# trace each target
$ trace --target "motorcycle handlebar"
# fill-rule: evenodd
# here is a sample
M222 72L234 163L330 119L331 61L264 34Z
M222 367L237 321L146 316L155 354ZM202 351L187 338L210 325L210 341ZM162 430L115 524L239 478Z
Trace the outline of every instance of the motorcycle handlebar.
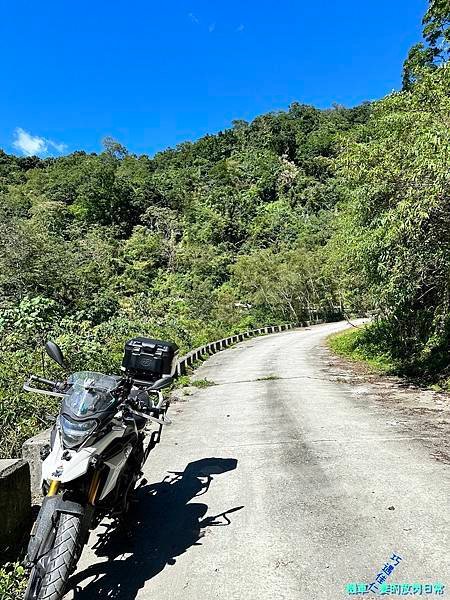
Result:
M45 384L50 386L55 387L57 386L57 382L52 381L39 376L33 375L30 376L30 381L34 381Z
M31 382L35 382L50 386L54 389L59 386L58 382L51 381L47 379L35 375L31 375L26 383L24 384L23 389L28 392L37 393L60 398L64 398L65 394L61 392L57 392L38 388L30 385Z
M136 409L131 408L131 412L149 421L151 421L157 423L161 425L169 425L173 422L167 417L166 415L163 419L157 418L147 413L145 413Z

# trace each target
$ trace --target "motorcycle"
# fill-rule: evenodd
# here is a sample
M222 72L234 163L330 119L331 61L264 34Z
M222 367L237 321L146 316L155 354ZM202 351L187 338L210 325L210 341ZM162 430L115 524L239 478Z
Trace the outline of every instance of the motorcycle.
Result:
M64 381L56 382L32 374L24 386L25 391L44 394L62 399L60 410L50 436L50 444L41 450L43 502L31 532L26 561L30 573L24 600L60 600L65 594L69 578L74 571L90 533L105 516L121 521L128 511L131 496L142 474L142 468L150 452L161 439L162 428L170 423L167 414L169 404L161 391L173 382L178 348L174 343L140 337L126 342L121 375L109 375L87 371L71 373ZM48 341L45 346L46 353L63 368L67 369L61 349L55 343Z

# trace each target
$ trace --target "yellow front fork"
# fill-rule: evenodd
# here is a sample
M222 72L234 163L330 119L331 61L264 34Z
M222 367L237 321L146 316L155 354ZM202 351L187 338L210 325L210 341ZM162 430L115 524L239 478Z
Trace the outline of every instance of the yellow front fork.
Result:
M88 496L88 500L91 505L94 505L98 491L99 486L100 482L100 473L99 471L95 471L93 475L89 489Z
M56 480L51 480L47 496L55 496L58 492L60 485L60 481Z
M91 505L94 505L98 491L99 486L100 482L100 472L96 471L93 475L89 489L88 496L88 500ZM51 480L47 496L54 496L58 493L60 486L60 481L56 480Z

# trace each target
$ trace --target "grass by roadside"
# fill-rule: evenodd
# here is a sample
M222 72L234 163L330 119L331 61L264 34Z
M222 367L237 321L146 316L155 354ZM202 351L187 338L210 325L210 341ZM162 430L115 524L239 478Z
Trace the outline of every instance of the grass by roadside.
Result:
M349 360L364 363L368 368L374 372L382 374L394 374L396 370L395 364L389 356L368 340L366 333L366 327L364 326L343 331L329 336L327 342L330 349L336 354Z
M175 380L172 389L175 389L187 387L191 387L204 388L216 385L216 383L207 379L193 379L188 375L182 375Z
M23 567L20 563L16 562L17 563L7 563L2 566L0 564L0 600L20 600L23 596L27 584L25 571Z
M204 388L214 386L216 385L216 383L207 379L199 379L195 380L191 380L190 385L191 385L198 388Z
M402 364L392 358L388 353L383 350L383 340L379 335L377 328L366 325L361 327L349 329L329 336L327 343L329 348L337 355L351 361L363 364L374 373L389 375L395 375L406 378L415 384L439 392L450 392L450 381L448 369L429 371L425 368L417 368L413 371L409 370Z

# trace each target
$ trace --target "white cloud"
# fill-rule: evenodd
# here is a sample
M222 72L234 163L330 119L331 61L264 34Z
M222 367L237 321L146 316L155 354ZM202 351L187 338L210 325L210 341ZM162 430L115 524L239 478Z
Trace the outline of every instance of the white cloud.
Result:
M49 147L54 149L60 153L65 152L67 145L63 143L57 143L42 137L32 135L23 129L19 127L14 132L15 137L12 144L16 148L21 151L24 155L28 156L45 154L49 153Z
M213 33L216 27L216 24L215 23L211 23L208 28L209 33Z
M57 152L62 153L67 149L67 144L54 142L50 140L46 140L48 145L54 148Z
M45 139L40 137L31 135L21 128L17 128L15 131L15 138L13 142L13 146L18 149L24 154L29 156L43 153L47 151L47 144Z
M245 28L244 24L241 24L237 27L236 32L242 32Z
M188 16L192 23L199 24L200 21L199 20L194 13L189 13Z

